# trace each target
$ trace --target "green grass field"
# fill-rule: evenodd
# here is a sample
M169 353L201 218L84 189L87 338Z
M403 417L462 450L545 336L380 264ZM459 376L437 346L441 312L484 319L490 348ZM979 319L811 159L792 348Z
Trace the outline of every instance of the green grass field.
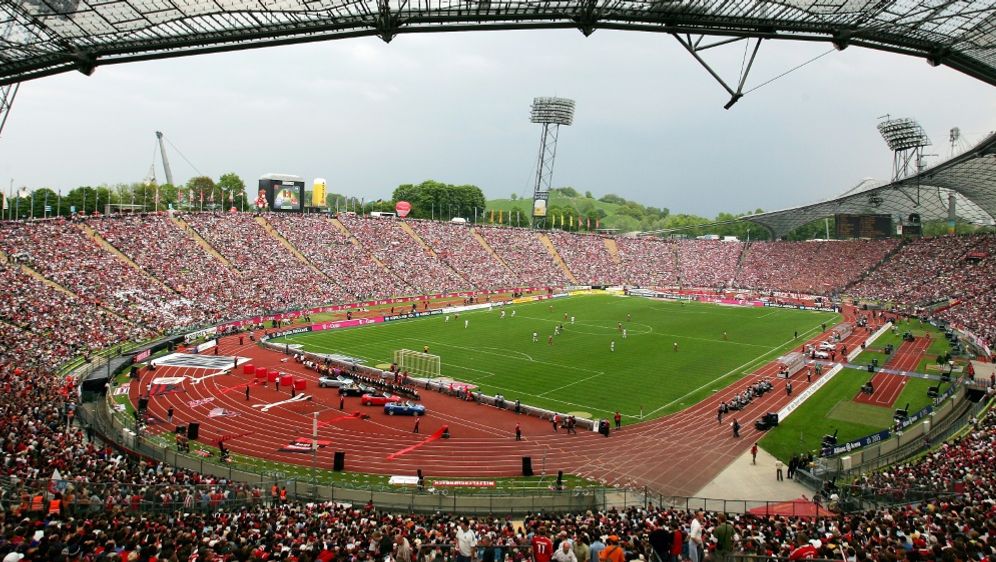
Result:
M844 369L775 429L769 431L760 443L763 448L773 455L787 462L793 454L816 450L823 436L838 430L838 442L847 442L891 427L894 408L901 408L909 404L910 413L920 410L932 401L926 396L929 386L939 385L942 393L951 385L931 380L910 378L892 408L853 402L864 383L871 379L874 375L863 370Z
M565 412L586 413L603 418L618 410L630 420L640 418L641 407L646 418L656 417L688 407L775 358L794 345L793 332L798 331L800 340L817 332L822 322L836 322L837 314L788 309L728 307L710 304L662 302L640 298L594 295L508 306L506 318L501 319L499 310L464 313L449 322L438 316L333 331L300 334L273 341L302 344L306 350L324 353L339 353L365 359L370 366L391 362L395 350L404 348L420 351L426 345L441 358L442 376L478 385L487 394L502 393L506 399ZM565 331L549 346L546 339L561 322ZM621 321L629 334L624 340L616 326ZM576 317L575 324L563 320L565 314ZM540 342L532 343L532 332L537 332ZM615 351L610 353L610 342L615 340ZM671 347L678 342L678 353Z

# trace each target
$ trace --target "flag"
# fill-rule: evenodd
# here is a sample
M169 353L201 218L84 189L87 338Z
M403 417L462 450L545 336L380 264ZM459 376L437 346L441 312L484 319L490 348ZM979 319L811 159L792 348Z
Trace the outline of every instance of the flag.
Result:
M586 217L586 229L589 230L591 229L590 217Z
M186 195L184 191L182 189L178 191L178 203L184 203Z
M68 486L68 482L64 480L59 471L55 469L52 475L51 480L49 486L49 492L54 494L58 492L60 493L65 491Z
M582 227L582 219L579 215L578 217L578 229L581 229Z
M155 198L155 205L158 209L158 207L160 203L160 191L158 186L156 187Z
M599 217L596 217L596 219L595 226L596 230L600 229L600 222Z
M214 191L212 188L208 201L213 204L215 199L214 196Z
M502 224L503 222L503 210L499 210L499 224Z
M493 207L490 211L490 214L489 223L494 223L494 211Z
M2 209L4 210L8 210L8 201L6 195L2 193L0 193L0 197L2 197Z

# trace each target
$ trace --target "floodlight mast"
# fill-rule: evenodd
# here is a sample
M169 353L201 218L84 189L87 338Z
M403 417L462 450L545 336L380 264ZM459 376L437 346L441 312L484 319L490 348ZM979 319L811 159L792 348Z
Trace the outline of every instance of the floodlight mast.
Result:
M552 179L560 125L570 126L573 122L575 104L574 100L564 98L548 97L538 97L533 100L531 108L531 122L542 125L541 139L536 171L536 178L534 190L532 217L532 224L535 229L545 226L549 196L549 192L552 186Z
M912 118L902 118L892 119L886 114L885 120L879 123L877 127L881 135L893 153L893 168L892 181L896 182L919 172L923 149L932 143L919 123Z

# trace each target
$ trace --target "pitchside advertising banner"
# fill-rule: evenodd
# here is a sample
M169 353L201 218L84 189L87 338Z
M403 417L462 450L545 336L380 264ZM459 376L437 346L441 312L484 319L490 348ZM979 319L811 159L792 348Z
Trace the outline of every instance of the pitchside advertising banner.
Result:
M326 306L256 317L225 323L218 326L190 333L186 337L188 342L204 337L212 336L219 331L225 331L252 325L261 324L275 320L293 319L301 316L369 307L417 302L443 298L462 298L483 296L513 292L531 292L552 289L548 287L534 287L513 287L495 290L469 291L442 293L413 297L405 297L357 302L347 304Z
M261 340L266 341L272 338L282 337L301 333L322 331L343 328L380 323L385 321L385 317L374 317L372 318L356 319L326 322L279 331L266 336Z
M437 315L441 314L445 311L441 309L434 309L434 310L415 312L383 317L382 320L386 322L398 320L417 318L425 316Z

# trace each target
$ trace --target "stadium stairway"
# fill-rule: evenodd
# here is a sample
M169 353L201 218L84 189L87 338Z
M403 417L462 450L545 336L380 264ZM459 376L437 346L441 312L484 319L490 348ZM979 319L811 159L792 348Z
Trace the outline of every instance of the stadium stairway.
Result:
M200 246L211 255L217 259L227 268L236 275L241 275L241 272L226 258L219 252L192 227L182 219L176 216L170 216L170 220L179 228L185 232L189 236Z
M374 255L366 250L360 242L342 222L335 218L329 218L328 220L332 223L334 227L347 237L352 244L362 252L367 255L388 275L400 279L396 274ZM402 280L401 280L403 285L408 285Z
M617 265L621 264L621 258L619 254L618 247L614 238L605 237L607 238L603 238L604 245L609 254L611 259L613 263Z
M75 299L83 301L78 294L53 280L49 279L36 270L26 265L14 263L5 252L0 251L0 262L7 264L10 268L18 268L21 272L34 278L57 291L71 296ZM132 322L112 310L105 307L99 307L104 311L121 321L122 323L130 325Z
M729 282L729 287L736 287L738 286L737 282L743 269L744 264L745 264L751 243L750 241L746 241L743 245L738 259L733 278Z
M304 255L289 241L281 234L262 216L256 216L255 220L267 233L270 236L286 249L300 262L305 265L316 275L321 279L326 279L335 282Z
M430 255L451 271L454 275L468 283L468 287L473 285L458 271L451 266L447 260L440 258L431 246L407 223L402 221L398 221L397 224L404 231Z
M537 235L540 241L547 249L554 262L558 265L565 275L573 284L578 285L579 283L577 279L569 269L556 249L553 243L545 233L538 233Z
M476 228L471 227L470 232L472 236L490 255L508 271L514 272L507 262L498 255L487 241L477 232Z
M78 223L78 227L92 240L100 247L111 254L117 259L131 268L137 271L139 275L151 280L156 284L173 294L181 295L180 293L155 276L151 274L136 263L128 256L122 252L102 236L88 224L84 223Z
M906 246L908 239L902 238L899 243L890 251L885 254L879 261L863 271L858 276L843 287L838 290L842 294L846 294L848 290L860 283L880 267L888 262Z
M404 222L398 221L397 223L404 232L410 237L431 256L438 259L436 252L412 229L410 225Z

